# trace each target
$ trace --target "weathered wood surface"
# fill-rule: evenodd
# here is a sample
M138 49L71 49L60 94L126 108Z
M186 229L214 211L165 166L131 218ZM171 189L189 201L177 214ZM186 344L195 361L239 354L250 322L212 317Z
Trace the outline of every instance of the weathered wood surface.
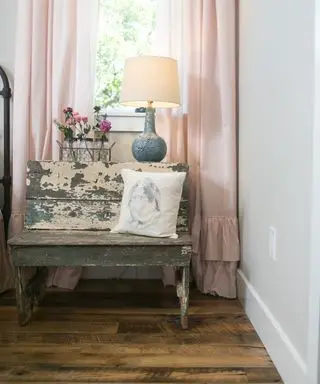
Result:
M116 246L63 246L54 245L50 246L40 246L14 247L12 250L12 260L14 265L21 266L75 266L92 267L99 266L103 267L110 266L185 266L190 263L191 251L191 246L141 246L139 247L125 246L120 247Z
M180 303L180 321L182 329L188 329L188 317L189 295L189 290L190 272L189 263L187 266L177 269L176 273L177 277L176 282L177 295L179 299ZM190 254L191 256L191 249Z
M117 222L119 215L123 189L123 182L120 171L125 168L139 171L152 172L188 172L188 165L177 163L115 163L93 162L86 163L43 161L29 161L27 172L27 209L25 223L25 228L40 229L96 229L111 230ZM188 231L188 182L187 177L184 185L178 217L177 231Z
M21 246L44 245L79 245L97 246L101 245L116 246L146 246L150 245L155 246L176 246L191 245L191 236L186 233L180 233L177 239L169 238L158 238L126 234L121 234L104 231L82 231L80 232L72 230L71 231L65 230L48 231L36 230L23 230L21 233L9 239L8 244L11 245Z
M168 368L154 367L149 368L111 367L107 367L102 364L101 367L83 363L83 367L66 364L53 364L49 366L42 363L32 363L22 364L0 365L0 379L5 378L9 379L5 383L20 382L44 383L40 378L45 376L46 380L45 383L57 384L66 384L77 383L81 384L96 383L131 383L151 383L155 384L166 383L181 383L185 384L189 383L196 384L204 383L217 384L234 384L238 383L259 384L273 384L282 382L274 368L247 367L213 368L195 368L186 367L178 368L172 367ZM56 378L56 380L47 379L47 377ZM192 360L193 356L190 356L188 360Z
M118 222L120 213L120 207L121 201L115 201L87 200L82 201L74 200L27 200L27 209L25 221L25 227L31 229L46 229L51 230L60 229L67 230L71 229L76 230L104 230L109 231L115 227ZM188 204L185 200L180 203L179 214L177 220L177 232L185 232L188 224L187 216Z
M37 268L35 273L30 279L26 269L19 266L15 268L16 297L18 316L18 320L20 325L24 325L28 323L32 316L33 310L39 303L44 295L45 289L45 282L47 275L47 268Z
M123 162L119 163L91 162L84 163L57 161L29 161L27 167L27 199L55 199L88 200L121 200L123 189L123 181L121 176L121 172L124 168L138 171L151 172L188 172L188 165L180 163L153 163ZM182 198L188 201L188 186L186 180L184 187Z
M16 293L20 324L25 324L30 320L34 305L40 297L26 288L32 286L40 292L40 286L30 280L25 282L24 267L86 266L165 266L182 267L183 278L179 286L181 313L181 326L187 329L188 290L189 284L189 266L191 258L191 239L188 233L188 186L186 177L179 211L177 229L180 233L178 239L156 238L109 233L118 221L123 191L122 169L127 168L139 171L154 172L188 172L188 166L184 164L160 163L112 163L94 162L88 163L44 161L29 161L27 173L27 206L25 218L25 231L8 241L16 271L17 286Z
M233 384L237 383L258 384L268 384L283 383L279 375L258 336L237 300L225 300L202 294L193 288L190 293L190 303L189 328L186 332L177 328L177 318L179 311L174 295L174 288L164 288L161 282L149 281L103 281L82 281L74 292L67 292L62 296L52 290L45 298L45 307L40 307L33 323L26 327L18 327L15 321L14 298L9 296L0 298L0 383L108 383L206 383ZM145 312L141 311L141 307L146 308Z

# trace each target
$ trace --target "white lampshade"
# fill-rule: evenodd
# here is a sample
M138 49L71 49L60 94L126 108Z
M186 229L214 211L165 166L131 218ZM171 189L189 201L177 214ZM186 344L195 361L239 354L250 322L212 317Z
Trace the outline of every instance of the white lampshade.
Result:
M149 56L139 56L126 59L124 70L124 74L120 98L120 103L124 105L138 107L146 107L148 101L153 101L153 107L169 108L173 108L180 105L180 99L179 82L177 61L169 57Z

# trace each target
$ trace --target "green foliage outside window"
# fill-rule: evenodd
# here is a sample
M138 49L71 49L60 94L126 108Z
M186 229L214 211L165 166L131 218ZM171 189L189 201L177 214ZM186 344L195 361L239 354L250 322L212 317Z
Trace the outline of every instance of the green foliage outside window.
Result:
M95 104L107 107L115 107L119 106L119 100L124 62L127 57L143 54L150 54L154 29L156 21L156 4L157 0L100 0L100 10L98 34L96 66L96 95Z

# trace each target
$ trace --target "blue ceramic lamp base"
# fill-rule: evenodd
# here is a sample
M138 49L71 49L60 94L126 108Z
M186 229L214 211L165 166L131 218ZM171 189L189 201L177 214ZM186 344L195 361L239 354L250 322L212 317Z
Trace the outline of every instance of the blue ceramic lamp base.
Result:
M142 162L159 162L163 160L166 155L167 149L166 143L163 138L157 135L155 128L155 110L152 106L152 103L150 103L146 109L146 114L145 121L144 132L135 139L132 144L132 152L133 156L137 161Z

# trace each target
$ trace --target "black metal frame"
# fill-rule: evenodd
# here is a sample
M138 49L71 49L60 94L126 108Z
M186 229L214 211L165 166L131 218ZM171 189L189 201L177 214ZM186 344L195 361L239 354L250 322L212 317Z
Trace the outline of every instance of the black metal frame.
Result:
M3 68L0 65L0 77L2 81L3 85L2 91L0 88L0 96L2 96L4 100L4 108L3 112L4 130L3 134L4 140L4 144L3 153L4 157L3 162L3 176L0 181L4 188L4 203L2 211L3 215L5 230L6 237L7 239L9 221L11 213L11 191L12 179L11 175L10 154L10 100L12 93L7 75Z

